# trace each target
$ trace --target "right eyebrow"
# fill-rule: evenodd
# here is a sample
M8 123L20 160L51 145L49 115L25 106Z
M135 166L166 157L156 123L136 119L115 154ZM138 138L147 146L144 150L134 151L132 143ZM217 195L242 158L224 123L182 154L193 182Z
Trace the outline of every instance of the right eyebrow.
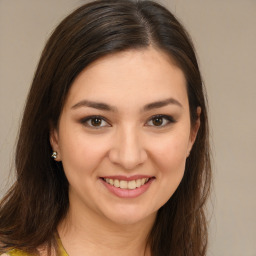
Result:
M111 106L105 103L100 102L96 102L87 100L83 100L79 102L72 106L71 108L74 109L81 107L89 107L97 109L106 111L117 112L117 108L113 106Z

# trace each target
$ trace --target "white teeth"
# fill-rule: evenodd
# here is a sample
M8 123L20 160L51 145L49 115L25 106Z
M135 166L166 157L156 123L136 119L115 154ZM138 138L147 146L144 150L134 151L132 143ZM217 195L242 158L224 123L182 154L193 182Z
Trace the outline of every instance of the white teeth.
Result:
M116 180L114 180L114 185L115 187L119 187L119 180L114 179Z
M139 179L137 180L136 181L136 187L140 187L142 184L141 185L141 180Z
M146 183L147 181L148 183L149 178L144 178L130 181L120 180L115 179L115 180L107 178L105 179L104 179L107 183L114 186L118 188L124 189L128 189L132 190L140 187Z
M128 185L128 182L126 181L122 180L119 182L120 188L125 189L127 189Z
M131 189L135 189L136 187L136 181L134 180L130 181L128 183L128 188Z

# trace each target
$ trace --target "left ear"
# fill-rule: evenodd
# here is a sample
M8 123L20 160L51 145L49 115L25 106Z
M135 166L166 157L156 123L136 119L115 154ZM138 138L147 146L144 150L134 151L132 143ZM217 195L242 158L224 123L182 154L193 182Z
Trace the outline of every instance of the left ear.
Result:
M190 134L190 138L188 147L187 156L188 157L195 141L196 139L197 134L200 127L200 119L201 111L201 107L197 107L197 118L194 124L192 125Z

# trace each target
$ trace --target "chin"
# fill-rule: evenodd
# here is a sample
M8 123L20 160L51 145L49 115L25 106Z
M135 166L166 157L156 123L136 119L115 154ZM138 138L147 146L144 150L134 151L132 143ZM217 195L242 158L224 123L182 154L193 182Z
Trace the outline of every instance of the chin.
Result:
M134 206L129 207L128 208L127 205L121 208L117 209L113 212L113 207L111 212L107 212L105 213L105 217L106 217L112 222L119 225L132 225L137 224L141 222L146 222L154 220L156 216L157 211L154 211L146 212L145 209L137 209L139 208Z

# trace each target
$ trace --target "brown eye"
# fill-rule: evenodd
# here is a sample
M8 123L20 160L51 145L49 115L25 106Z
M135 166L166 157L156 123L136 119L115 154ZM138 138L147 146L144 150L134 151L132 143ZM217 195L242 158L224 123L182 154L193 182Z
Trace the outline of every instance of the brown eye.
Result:
M91 121L91 125L94 126L101 126L102 122L102 119L98 118L92 118Z
M172 116L164 115L158 115L151 117L151 119L146 123L150 126L157 127L161 128L176 122Z
M163 123L163 118L161 117L157 117L153 119L152 122L155 126L161 126Z
M111 126L103 117L99 116L90 116L85 118L84 118L80 120L81 123L86 126L90 128L96 128L94 129L107 127Z

